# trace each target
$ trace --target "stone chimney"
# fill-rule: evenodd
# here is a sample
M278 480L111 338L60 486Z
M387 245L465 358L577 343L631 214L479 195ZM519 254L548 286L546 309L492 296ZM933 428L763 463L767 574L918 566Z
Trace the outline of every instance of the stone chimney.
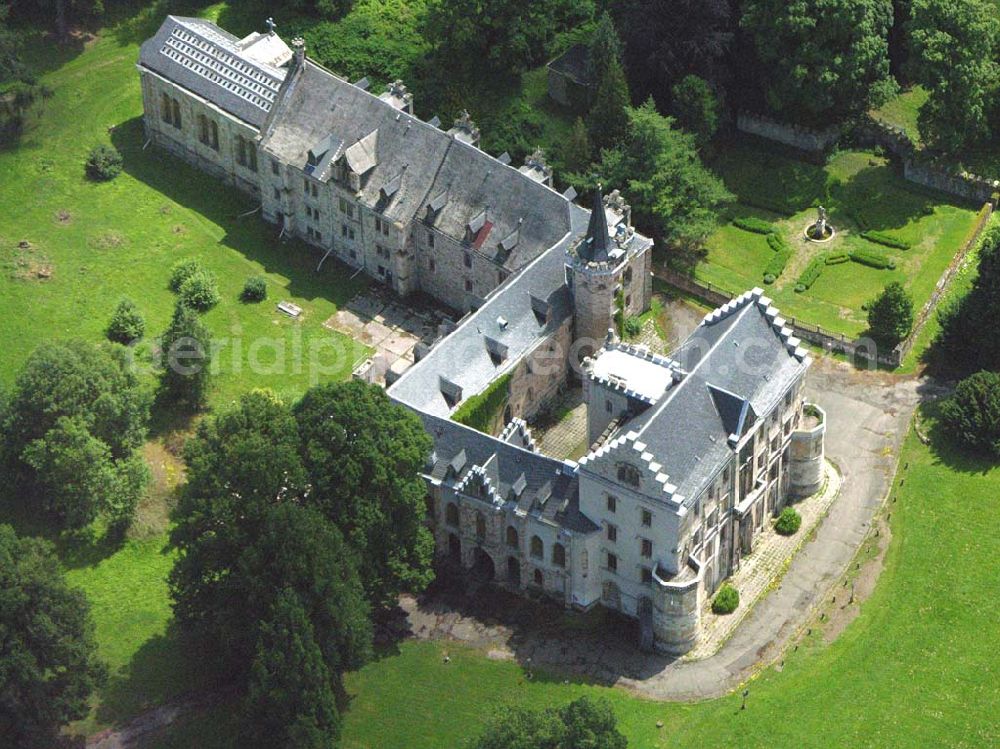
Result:
M551 187L553 186L553 170L547 163L543 150L537 147L532 154L526 157L524 165L518 170L536 181Z
M480 140L480 132L472 120L468 110L463 110L457 119L454 122L454 126L447 132L456 139L478 148Z
M413 115L413 95L408 90L407 86L400 80L396 80L391 83L387 84L386 89L378 98L389 103L396 109Z

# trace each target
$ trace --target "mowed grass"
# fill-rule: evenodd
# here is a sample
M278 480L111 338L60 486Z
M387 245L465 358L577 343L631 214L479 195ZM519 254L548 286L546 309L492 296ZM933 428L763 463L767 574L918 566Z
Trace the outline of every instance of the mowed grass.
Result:
M364 286L364 281L330 259L317 274L318 250L297 242L278 242L276 229L255 215L239 216L256 208L256 202L151 146L144 149L135 44L123 44L110 32L42 79L55 93L44 105L39 121L15 149L0 153L0 197L6 213L0 228L0 351L0 383L9 384L31 350L43 340L76 337L99 341L113 309L123 295L133 299L147 319L147 340L164 331L177 298L166 288L172 263L181 258L196 257L217 276L223 301L203 318L219 345L211 403L227 403L251 387L268 387L291 399L318 381L343 378L368 349L322 325L338 308ZM110 140L124 153L125 172L111 183L93 183L84 178L83 161L92 144ZM254 273L267 276L269 299L260 305L245 305L238 300L245 279ZM286 299L304 308L302 317L294 321L276 310L275 304ZM136 351L140 364L149 361L148 342Z
M34 33L26 37L26 56L54 94L37 113L31 128L16 147L0 152L0 200L5 208L0 230L0 384L9 386L29 353L42 341L75 337L101 342L108 318L122 295L134 299L147 320L147 341L137 347L136 358L146 384L154 388L156 379L149 367L151 340L167 326L176 298L166 287L171 266L178 258L196 257L218 277L222 301L203 319L220 345L209 406L221 407L252 387L268 387L292 401L314 383L343 379L368 349L322 325L366 283L329 259L317 274L318 251L297 242L278 243L276 230L254 215L238 217L256 207L254 201L143 142L140 93L135 63L139 50L129 27L123 25L78 48L55 47ZM70 582L85 591L91 603L100 655L110 668L109 684L92 697L92 714L71 729L84 734L121 721L208 683L199 659L172 628L167 578L174 557L167 547L165 506L150 507L135 536L118 549L87 539L56 539ZM84 179L83 163L89 147L101 141L114 143L124 154L125 170L114 182L97 184ZM269 300L259 305L244 305L238 298L246 277L262 273L268 281ZM283 299L302 306L303 317L293 321L274 308ZM176 424L172 413L162 411L156 414L159 425ZM40 532L30 521L17 523L21 532ZM183 437L165 436L176 446Z
M810 634L784 655L782 668L769 668L749 683L748 710L740 711L740 693L692 704L658 703L634 697L624 690L574 683L536 673L531 680L516 663L491 661L482 652L451 643L406 641L397 651L348 676L343 746L352 749L434 749L458 746L477 733L491 709L503 704L538 706L562 704L582 694L609 698L632 748L665 747L680 749L720 746L802 749L838 746L909 749L926 746L974 748L999 745L1000 657L990 639L996 631L995 560L1000 552L1000 518L994 503L1000 492L1000 468L957 454L936 438L925 446L912 431L904 443L894 495L887 505L893 535L874 594L861 604L859 616L830 644L826 644L828 620L813 620ZM183 722L153 745L162 749L198 746L213 749L234 746L231 728L236 722L234 705L226 705ZM838 604L825 604L826 613L845 602L840 595ZM871 557L865 548L858 559Z
M921 139L918 122L920 110L930 97L928 91L917 84L899 94L871 113L878 119L903 130L913 142L920 145Z
M975 213L970 207L952 204L946 196L917 189L902 180L885 160L865 151L840 152L822 167L798 160L781 151L744 140L729 142L712 163L740 201L727 216L754 215L772 222L796 250L784 272L768 290L785 315L854 337L866 330L866 312L861 308L890 282L899 280L910 292L918 309L924 304L975 222ZM764 237L725 223L706 241L707 257L695 268L695 276L733 294L762 284L764 270L773 255ZM879 270L851 262L825 267L819 279L804 293L793 292L798 276L816 253L847 252L856 248L887 254L897 262L896 270ZM804 240L801 233L816 218L816 203L824 205L839 233L829 244L817 245ZM859 237L862 227L886 233L913 245L904 251L879 246Z

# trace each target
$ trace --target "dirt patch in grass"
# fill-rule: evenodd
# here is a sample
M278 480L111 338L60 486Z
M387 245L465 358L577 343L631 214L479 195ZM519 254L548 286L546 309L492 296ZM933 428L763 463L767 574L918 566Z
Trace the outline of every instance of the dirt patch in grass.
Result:
M114 230L108 230L90 239L90 245L96 249L103 250L116 249L123 246L127 240L121 232Z
M823 613L823 638L826 643L832 643L860 613L861 605L873 592L884 565L885 556L891 539L891 532L887 518L891 518L891 503L888 516L878 518L874 521L872 533L865 542L839 588L835 592L836 601L831 600Z
M4 253L9 258L5 264L8 269L12 279L25 281L44 280L51 278L54 272L54 264L50 259L28 240L20 240L9 253Z
M70 211L64 209L60 209L55 214L53 218L54 222L58 225L64 226L70 224L72 221L73 217Z
M145 496L140 502L137 509L136 518L130 531L132 537L147 537L161 534L168 528L170 514L176 505L179 487L183 484L185 476L185 465L161 438L146 443L143 448L143 454L151 473L151 480Z

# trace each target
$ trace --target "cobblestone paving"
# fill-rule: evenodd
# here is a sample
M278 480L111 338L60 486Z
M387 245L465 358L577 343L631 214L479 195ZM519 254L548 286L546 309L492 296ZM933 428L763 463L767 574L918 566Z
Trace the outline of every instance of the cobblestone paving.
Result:
M575 460L582 456L589 447L586 443L587 433L587 416L586 405L582 399L582 389L577 388L566 393L556 407L570 407L570 411L554 424L542 426L531 426L532 434L541 453L553 457L563 459L567 458Z
M726 581L740 593L740 605L734 613L722 616L711 613L711 599L705 600L702 612L702 634L695 648L686 656L685 660L696 660L708 657L718 651L758 600L783 573L788 563L801 546L806 543L812 531L824 516L840 491L841 479L835 468L827 462L825 470L825 481L823 490L793 505L803 518L799 531L791 536L783 536L767 527L758 539L752 553L742 559L739 570Z

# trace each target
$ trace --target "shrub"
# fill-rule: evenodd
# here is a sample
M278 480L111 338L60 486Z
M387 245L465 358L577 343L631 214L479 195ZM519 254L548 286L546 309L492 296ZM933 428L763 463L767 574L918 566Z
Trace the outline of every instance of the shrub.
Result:
M731 584L724 584L717 593L712 603L712 612L718 615L724 615L729 614L735 611L739 605L739 593Z
M145 324L144 319L133 302L128 299L122 299L116 308L107 327L106 334L109 340L126 345L141 338L145 331Z
M786 507L781 512L774 526L777 533L786 536L792 535L798 531L801 525L802 517L793 507Z
M121 173L123 160L121 154L114 146L106 144L100 144L91 149L85 165L86 174L90 179L100 181L108 181L113 179Z
M974 451L1000 458L1000 375L990 371L981 371L961 381L952 396L941 405L941 421L946 432L964 446Z
M185 281L196 273L205 271L202 265L198 260L191 258L187 258L178 261L172 266L169 287L171 291L177 293Z
M882 232L874 231L862 231L861 237L871 242L897 249L906 250L910 249L911 244L891 235Z
M849 253L845 252L840 252L836 253L832 253L825 256L825 265L834 265L848 262L850 259Z
M631 316L626 319L624 323L624 331L627 337L633 338L639 335L642 329L642 324L639 318L635 316Z
M737 217L733 219L732 223L737 227L746 231L766 235L775 233L776 229L773 224L753 216L749 217Z
M769 275L773 277L771 283L780 276L792 254L793 251L784 238L777 234L767 234L767 240L768 244L775 253L774 257L770 260L764 270L764 274L765 280Z
M204 270L200 270L184 281L180 288L180 302L189 308L201 312L208 311L216 305L220 298L216 279L214 274Z
M510 394L510 386L511 374L507 373L493 381L483 392L468 398L454 411L451 418L455 421L485 433L489 433L494 420L508 401Z
M769 285L775 282L776 278L773 274L769 273L765 273L763 277L764 283Z
M850 251L849 257L852 261L878 269L895 269L896 265L894 260L881 253L864 249L855 249Z
M267 288L265 279L261 276L250 276L245 283L241 295L241 299L245 302L261 302L265 300L267 296Z
M809 263L797 280L795 291L800 293L810 288L820 275L826 264L826 255L816 255Z

